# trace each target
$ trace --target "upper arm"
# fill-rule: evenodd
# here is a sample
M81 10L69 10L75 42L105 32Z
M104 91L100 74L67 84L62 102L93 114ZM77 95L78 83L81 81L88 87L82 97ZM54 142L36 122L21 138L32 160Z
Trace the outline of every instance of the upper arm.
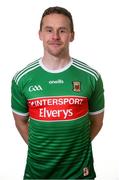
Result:
M89 115L91 122L92 123L98 124L101 125L103 124L104 112L101 112L101 113L93 115Z
M103 120L104 112L101 113L93 115L90 115L91 129L91 140L93 140L99 132L101 129L103 125Z
M15 124L18 125L23 124L28 122L29 117L28 116L24 116L17 114L13 112L13 116L15 121Z
M28 127L29 125L28 120L28 116L22 116L17 114L13 112L13 115L15 120L15 124L19 132L26 143L28 144Z

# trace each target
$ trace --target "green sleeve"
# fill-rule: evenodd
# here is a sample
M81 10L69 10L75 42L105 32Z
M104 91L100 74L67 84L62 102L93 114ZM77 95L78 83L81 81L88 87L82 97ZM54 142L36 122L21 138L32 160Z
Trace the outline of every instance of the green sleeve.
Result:
M100 75L98 79L95 83L95 86L93 90L92 94L89 100L89 113L92 114L98 114L100 112L104 111L104 92L103 83Z
M28 115L28 111L27 100L25 96L22 92L21 88L16 83L13 78L12 82L11 91L11 106L13 110L13 112L16 112L17 114L24 115Z

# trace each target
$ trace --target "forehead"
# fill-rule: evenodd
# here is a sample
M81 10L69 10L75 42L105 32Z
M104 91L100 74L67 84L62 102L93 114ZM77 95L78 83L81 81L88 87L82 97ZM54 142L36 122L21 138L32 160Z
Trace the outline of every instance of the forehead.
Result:
M48 26L53 27L63 27L70 28L70 21L68 17L64 15L60 14L49 14L51 15L47 15L43 18L43 22L42 26L44 27Z

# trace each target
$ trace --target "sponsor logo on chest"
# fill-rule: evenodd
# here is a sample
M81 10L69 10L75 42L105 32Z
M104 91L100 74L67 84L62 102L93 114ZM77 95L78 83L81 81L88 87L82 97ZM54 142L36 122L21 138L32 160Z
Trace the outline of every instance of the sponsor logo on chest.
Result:
M61 121L74 120L80 118L88 113L88 100L86 97L72 96L61 96L59 97L45 97L32 99L28 100L29 111L30 117L37 120L46 121Z

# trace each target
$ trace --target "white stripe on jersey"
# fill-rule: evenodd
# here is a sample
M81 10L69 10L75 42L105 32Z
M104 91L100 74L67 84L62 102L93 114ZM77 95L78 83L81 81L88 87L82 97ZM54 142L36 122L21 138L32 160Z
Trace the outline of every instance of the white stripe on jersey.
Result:
M73 60L73 64L72 65L79 69L80 69L90 74L95 77L96 81L97 79L98 81L99 75L95 70L91 68L87 65L86 64L74 59Z
M16 83L17 85L18 83L21 78L22 77L29 72L35 69L40 66L39 63L39 59L27 65L24 69L20 71L14 76L14 79Z
M35 61L29 64L23 69L22 70L17 72L14 77L14 80L18 80L17 79L20 75L21 74L28 68L32 66L33 65L37 64L38 60Z

